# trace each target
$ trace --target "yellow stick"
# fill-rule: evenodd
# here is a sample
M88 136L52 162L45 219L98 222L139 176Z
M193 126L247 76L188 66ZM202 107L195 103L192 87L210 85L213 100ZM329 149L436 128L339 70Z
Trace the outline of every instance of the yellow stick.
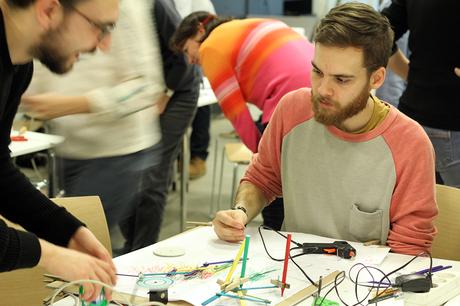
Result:
M241 257L244 250L245 245L246 241L244 241L241 245L237 254L229 271L225 280L225 282L226 284L230 282L232 276L239 262Z
M240 301L240 305L243 306L247 306L246 301L241 299ZM238 291L237 295L241 297L243 296L243 292L242 291Z

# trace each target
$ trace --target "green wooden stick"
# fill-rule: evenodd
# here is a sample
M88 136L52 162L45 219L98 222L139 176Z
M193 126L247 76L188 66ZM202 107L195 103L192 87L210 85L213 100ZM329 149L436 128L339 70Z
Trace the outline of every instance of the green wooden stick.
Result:
M243 279L245 276L246 264L248 255L248 251L250 239L250 235L246 235L245 239L245 243L243 257L241 272L240 278ZM240 284L240 287L244 286L242 285L244 284Z

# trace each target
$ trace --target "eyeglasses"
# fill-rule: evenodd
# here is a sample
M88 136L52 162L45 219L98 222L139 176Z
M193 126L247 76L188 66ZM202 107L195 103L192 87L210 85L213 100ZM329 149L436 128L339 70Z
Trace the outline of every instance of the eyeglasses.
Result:
M100 32L98 36L98 40L101 41L115 29L116 25L115 23L98 23L94 21L88 17L79 10L72 6L68 6L79 15L85 19L90 25L98 29Z

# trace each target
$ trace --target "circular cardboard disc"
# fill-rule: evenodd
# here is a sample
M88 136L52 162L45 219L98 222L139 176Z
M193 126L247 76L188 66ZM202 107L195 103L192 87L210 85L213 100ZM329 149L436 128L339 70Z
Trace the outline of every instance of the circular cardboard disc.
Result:
M182 256L185 254L185 250L182 248L180 247L169 246L165 247L159 247L153 250L153 254L158 256L165 257L177 257Z
M142 286L140 287L146 288L153 291L162 291L167 290L169 286L173 285L173 280L169 278L165 277L151 277L147 276L137 281L137 285Z

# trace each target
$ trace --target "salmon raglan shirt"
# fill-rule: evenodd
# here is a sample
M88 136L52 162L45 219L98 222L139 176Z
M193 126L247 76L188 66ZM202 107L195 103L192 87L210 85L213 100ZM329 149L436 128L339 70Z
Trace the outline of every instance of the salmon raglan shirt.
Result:
M283 227L286 231L301 232L347 240L363 242L376 239L389 246L395 253L412 254L430 250L436 231L433 222L438 212L435 197L434 150L422 127L416 122L392 107L384 120L373 130L360 134L347 133L333 126L326 126L317 122L312 109L310 89L303 88L286 95L279 104L262 138L258 149L242 181L247 181L260 188L269 202L278 196L283 196L285 205L285 217Z

